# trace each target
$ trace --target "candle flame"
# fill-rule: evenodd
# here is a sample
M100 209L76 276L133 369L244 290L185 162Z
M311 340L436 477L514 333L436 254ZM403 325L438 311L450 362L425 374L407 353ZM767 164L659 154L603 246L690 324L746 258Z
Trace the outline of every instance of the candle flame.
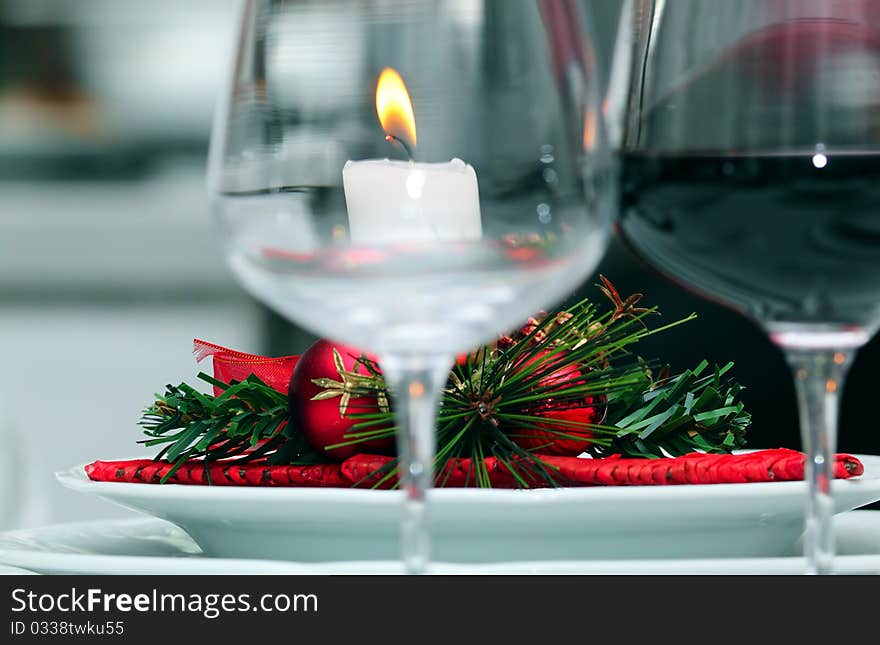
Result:
M399 73L392 68L385 68L381 73L378 80L376 92L376 109L381 126L389 138L394 138L415 147L417 142L415 120L411 101L405 84Z
M583 146L583 150L588 152L594 149L596 141L596 134L597 124L596 113L590 108L585 115L583 130L583 138L582 142Z

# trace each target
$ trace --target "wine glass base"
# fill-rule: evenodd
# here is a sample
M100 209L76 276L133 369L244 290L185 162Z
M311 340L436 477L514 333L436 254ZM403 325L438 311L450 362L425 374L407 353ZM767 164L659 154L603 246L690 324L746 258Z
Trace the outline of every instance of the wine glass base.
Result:
M798 402L802 444L805 454L805 477L808 487L805 515L804 551L807 574L833 574L834 547L833 528L833 498L831 492L831 482L834 477L833 462L837 439L837 420L840 395L848 367L856 350L870 338L870 334L860 326L827 324L767 324L771 339L784 350L794 376Z

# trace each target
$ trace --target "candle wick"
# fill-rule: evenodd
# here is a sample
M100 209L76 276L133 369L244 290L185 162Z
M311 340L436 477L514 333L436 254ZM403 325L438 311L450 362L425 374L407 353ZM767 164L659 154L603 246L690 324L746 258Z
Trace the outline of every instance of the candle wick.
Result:
M411 148L400 138L395 136L391 134L387 134L384 139L393 145L400 147L407 156L410 162L414 161L414 159Z

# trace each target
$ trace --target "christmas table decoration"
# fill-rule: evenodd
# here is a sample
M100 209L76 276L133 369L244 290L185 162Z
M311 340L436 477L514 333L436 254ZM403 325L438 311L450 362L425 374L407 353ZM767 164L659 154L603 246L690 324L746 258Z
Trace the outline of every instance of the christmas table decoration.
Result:
M641 293L624 298L604 275L598 287L611 306L602 311L587 299L564 311L537 314L520 329L458 359L449 377L438 418L435 486L526 488L551 486L704 484L803 479L803 454L785 449L730 454L745 446L750 417L738 397L743 387L729 376L733 363L710 368L707 361L673 376L661 362L645 360L631 350L641 340L693 319L695 315L652 329L646 324L658 309L639 307ZM322 338L301 355L273 358L243 353L199 340L195 341L196 359L213 358L213 376L201 372L198 377L214 387L211 395L185 383L168 387L144 412L141 423L148 438L141 442L161 449L153 460L92 463L85 470L96 481L263 486L349 486L387 488L397 485L393 414L394 394L386 386L377 360L355 349ZM836 457L835 477L846 478L862 474L861 462L847 454Z

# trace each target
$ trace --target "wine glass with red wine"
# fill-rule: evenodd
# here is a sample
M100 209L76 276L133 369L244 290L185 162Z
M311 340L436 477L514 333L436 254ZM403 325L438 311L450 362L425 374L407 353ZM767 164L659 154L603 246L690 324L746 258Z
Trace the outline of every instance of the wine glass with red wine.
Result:
M839 397L853 353L874 334L880 320L880 0L744 0L733 2L635 0L632 17L636 25L634 47L628 51L632 71L623 131L622 206L617 230L638 256L680 285L733 308L758 321L787 356L796 381L809 492L806 513L805 554L809 573L831 573L833 562L831 482Z

